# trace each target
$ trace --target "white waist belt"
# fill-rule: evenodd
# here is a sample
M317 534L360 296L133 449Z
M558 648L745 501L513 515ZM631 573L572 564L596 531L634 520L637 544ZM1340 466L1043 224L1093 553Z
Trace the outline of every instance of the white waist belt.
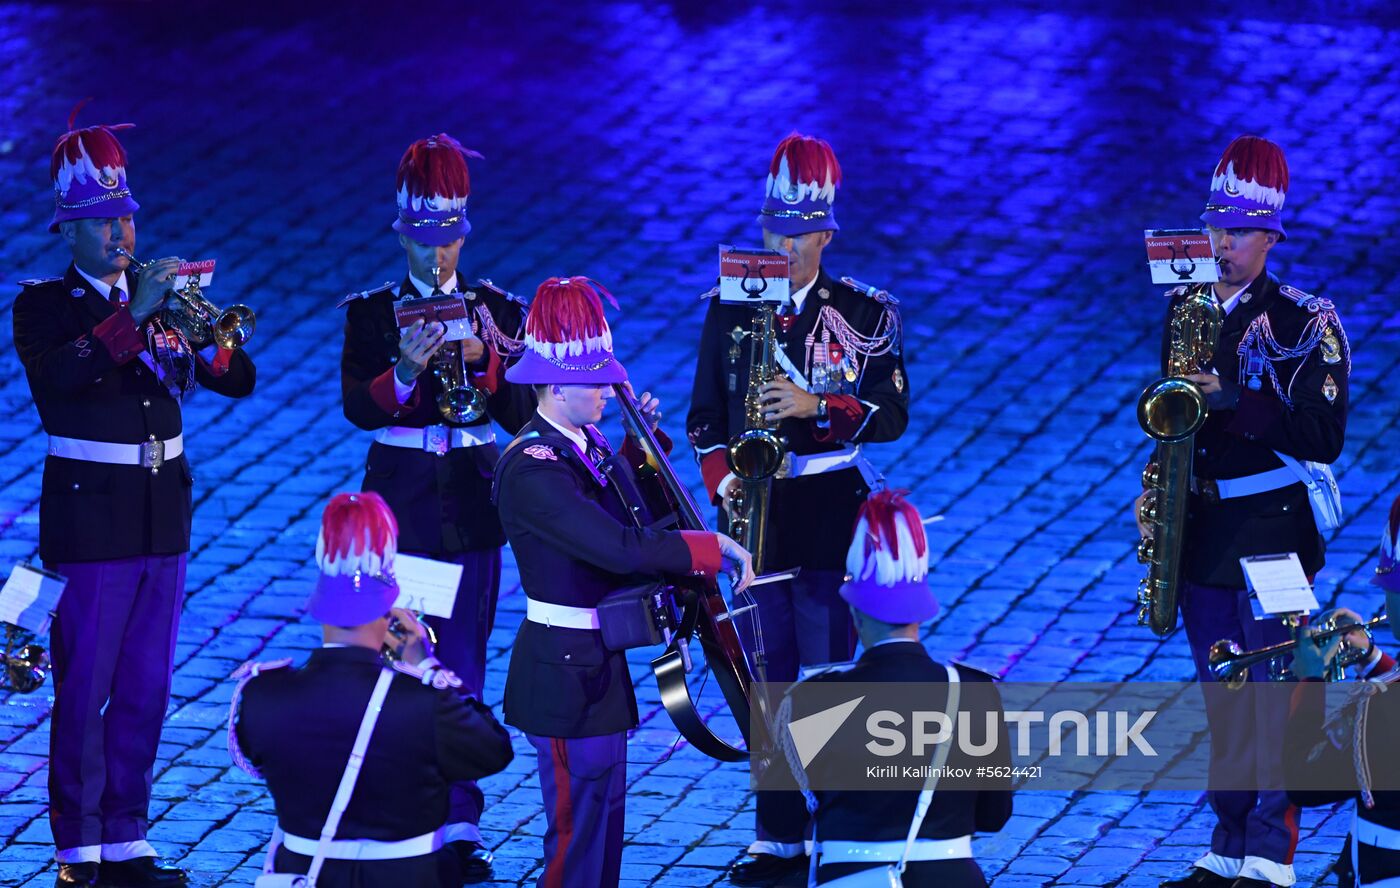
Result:
M902 840L871 842L833 841L821 841L819 845L820 862L826 864L876 862L898 862L904 852L906 842ZM914 842L907 860L913 862L972 858L971 836L962 836L950 839L919 839Z
M793 478L820 474L852 468L859 470L867 486L872 486L879 477L861 451L859 445L848 445L839 450L805 455L786 454L782 465L777 475L778 478Z
M543 602L527 597L527 620L548 626L575 629L599 629L600 625L597 610L593 608L584 608Z
M1358 817L1354 817L1353 832L1356 841L1376 847L1392 850L1400 851L1400 831Z
M1202 486L1208 482L1216 487L1220 499L1237 498L1280 489L1299 482L1298 475L1286 466L1270 471L1238 478L1206 482L1202 479L1193 479L1192 486L1193 491L1199 493Z
M421 428L403 427L387 427L376 430L373 437L377 442L389 446L422 450L441 455L452 449L468 448L493 443L496 439L493 427L488 424L468 427L451 427L439 424Z
M155 440L153 436L146 442L139 444L122 444L69 438L50 435L48 451L49 455L63 458L117 465L130 465L158 469L164 462L175 459L183 453L183 435L164 441Z
M328 859L347 860L388 860L415 857L431 854L442 847L442 830L402 840L390 842L361 839L332 840L329 844L329 848L325 855ZM282 845L292 852L314 858L320 840L283 833Z

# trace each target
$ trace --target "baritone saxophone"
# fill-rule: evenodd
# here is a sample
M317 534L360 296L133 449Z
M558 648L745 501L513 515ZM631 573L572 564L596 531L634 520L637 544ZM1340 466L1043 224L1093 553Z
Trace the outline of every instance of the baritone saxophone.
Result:
M1221 329L1223 315L1209 283L1191 285L1180 302L1172 308L1168 321L1169 341L1165 376L1149 385L1138 399L1137 416L1142 429L1157 442L1152 458L1143 473L1143 485L1147 495L1139 505L1138 519L1149 529L1138 545L1138 560L1149 568L1138 589L1139 625L1149 625L1156 635L1165 636L1175 629L1182 580L1181 564L1192 475L1194 437L1208 416L1207 398L1198 385L1183 377L1204 372L1209 368Z

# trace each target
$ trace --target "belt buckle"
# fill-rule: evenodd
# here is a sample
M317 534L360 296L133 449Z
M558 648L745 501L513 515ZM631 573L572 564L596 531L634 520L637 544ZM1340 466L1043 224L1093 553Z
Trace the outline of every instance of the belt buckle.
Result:
M165 463L165 442L161 440L156 440L152 434L146 442L139 444L141 464L142 467L151 469L152 474L158 474L159 468Z
M450 447L449 429L444 425L431 425L423 428L423 449L427 452L434 453L440 457L446 455Z

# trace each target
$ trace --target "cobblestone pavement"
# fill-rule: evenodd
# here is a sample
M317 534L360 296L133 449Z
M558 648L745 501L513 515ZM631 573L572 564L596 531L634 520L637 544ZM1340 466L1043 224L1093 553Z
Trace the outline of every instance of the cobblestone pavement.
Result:
M7 314L20 279L59 273L67 259L48 223L48 152L75 98L95 96L83 122L130 120L131 180L141 199L139 254L219 258L213 298L257 306L258 393L240 404L197 395L185 411L198 503L173 697L156 776L153 839L206 885L249 884L273 818L264 788L229 765L222 729L233 667L249 657L304 656L319 636L302 614L320 506L332 492L357 487L368 440L340 416L338 295L400 275L403 261L390 230L393 167L408 140L444 129L481 151L465 268L527 294L548 274L589 273L622 297L615 325L624 362L668 403L668 426L680 427L716 242L754 242L761 181L773 143L793 128L824 134L837 147L847 178L829 268L886 286L903 299L914 410L909 432L875 458L927 513L947 516L931 528L935 583L946 607L927 635L928 648L1015 679L1189 679L1185 637L1160 641L1136 625L1132 598L1139 574L1128 510L1146 450L1132 407L1154 368L1153 341L1164 303L1144 274L1141 229L1195 221L1217 153L1235 133L1256 130L1285 144L1293 166L1290 235L1272 267L1287 280L1338 301L1356 351L1352 418L1339 472L1349 511L1318 582L1320 597L1368 610L1379 603L1367 585L1384 507L1400 490L1400 417L1382 381L1400 379L1400 311L1395 308L1400 41L1384 3L1313 4L1285 17L1171 20L1164 4L1067 4L1052 14L1014 3L987 14L964 5L917 14L822 2L720 12L685 3L530 4L469 18L465 4L419 3L393 18L320 4L16 4L1 6L0 311ZM1146 886L1183 868L1206 845L1211 817L1199 794L1026 793L1005 830L976 844L996 888L1042 885ZM753 817L746 772L680 749L638 657L643 723L632 741L624 885L716 884L747 842ZM48 886L52 876L45 793L48 695L0 697L0 884ZM4 319L0 340L0 564L34 557L43 441ZM483 824L503 884L526 884L539 871L542 818L533 751L518 737L516 763L484 784L491 803ZM1307 812L1297 861L1302 885L1318 885L1347 828L1339 811ZM523 600L509 562L487 684L496 705Z

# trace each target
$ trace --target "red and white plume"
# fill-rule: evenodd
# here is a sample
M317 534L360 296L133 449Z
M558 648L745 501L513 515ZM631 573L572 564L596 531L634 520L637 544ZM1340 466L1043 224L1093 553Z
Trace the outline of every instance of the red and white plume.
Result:
M348 576L360 572L371 575L391 572L396 552L398 527L394 515L380 495L372 492L337 494L324 509L316 552L316 560L321 573L330 576Z
M528 312L525 329L525 346L545 357L560 361L570 357L576 358L587 353L612 352L612 335L604 314L603 297L616 309L618 303L605 288L588 277L550 278L540 285Z
M767 195L792 204L802 200L820 200L828 204L834 201L836 189L841 180L841 171L834 152L828 143L821 139L793 133L779 143L772 158L767 183Z
M859 509L853 541L847 555L846 571L854 580L872 582L878 585L891 586L901 583L922 581L928 573L928 551L924 527L917 509L904 498L905 491L887 489L872 493Z
M100 125L74 130L76 117L84 102L73 109L69 119L69 130L57 140L51 159L51 178L61 194L71 190L73 183L101 182L105 187L112 188L125 174L127 154L115 134L123 130L133 128L133 124Z
M398 207L416 212L431 211L436 212L465 209L471 189L470 176L466 162L466 157L481 158L481 154L465 148L447 133L440 133L413 143L404 154L397 171Z
M1251 135L1242 135L1232 141L1225 151L1213 175L1211 190L1245 198L1278 210L1283 206L1289 184L1289 173L1286 158L1280 146L1268 139Z

